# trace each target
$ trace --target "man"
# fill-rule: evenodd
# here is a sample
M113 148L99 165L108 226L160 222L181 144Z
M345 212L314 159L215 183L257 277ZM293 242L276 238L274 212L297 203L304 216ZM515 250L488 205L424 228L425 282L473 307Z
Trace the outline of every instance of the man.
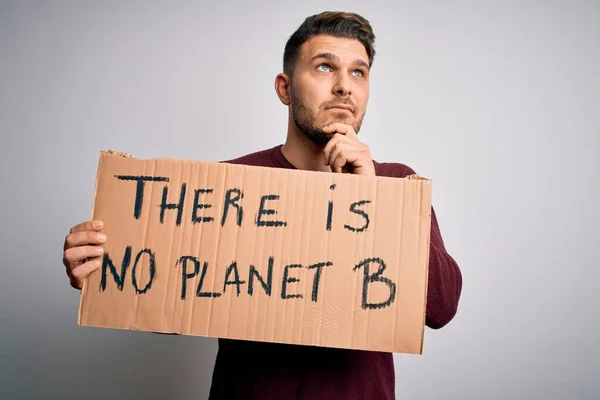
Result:
M369 77L374 56L374 34L368 21L357 14L326 12L308 18L290 38L285 47L283 71L275 78L275 90L282 103L288 107L287 137L284 144L227 162L231 163L281 168L310 170L334 173L349 173L367 176L381 176L404 177L415 172L410 167L397 163L378 163L371 158L368 146L359 140L358 135L366 111L369 94ZM392 399L395 395L395 378L392 354L387 353L253 342L220 339L210 394L212 399ZM435 215L432 209L431 240L426 325L438 330L454 318L462 288L462 277L458 266L445 248ZM65 241L64 262L72 287L81 288L83 280L100 266L97 256L103 251L98 245L107 239L99 234L102 226L89 221L72 228Z

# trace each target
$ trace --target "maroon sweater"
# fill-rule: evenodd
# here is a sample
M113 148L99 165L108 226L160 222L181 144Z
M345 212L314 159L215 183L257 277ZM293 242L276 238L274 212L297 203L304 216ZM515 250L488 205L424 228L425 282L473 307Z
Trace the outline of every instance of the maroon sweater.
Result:
M306 399L315 400L324 399L395 399L395 374L392 353L338 349L319 347L219 339L219 347L212 380L210 399L262 399L283 399L287 400ZM432 208L431 242L426 315L426 326L437 330L447 324L455 315L462 287L462 276L457 264L446 251L435 215ZM294 169L293 165L283 156L280 145L273 148L247 155L227 162L237 164ZM407 166L397 163L374 163L377 176L405 177L416 172Z

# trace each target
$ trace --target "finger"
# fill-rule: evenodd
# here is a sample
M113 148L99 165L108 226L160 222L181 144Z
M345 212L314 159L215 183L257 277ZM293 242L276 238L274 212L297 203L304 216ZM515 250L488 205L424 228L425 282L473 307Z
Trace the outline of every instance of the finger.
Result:
M337 122L329 125L322 129L324 133L332 133L336 132L349 138L355 141L358 140L358 136L351 125L344 124Z
M344 166L348 162L346 154L347 153L351 152L351 146L342 142L338 142L332 150L328 158L327 164L331 167L333 172L341 173Z
M331 166L332 170L336 173L340 173L343 172L343 167L347 164L347 160L343 153L340 152L334 160L332 161Z
M343 165L341 165L342 173L345 166L350 170L355 170L353 169L364 167L365 163L363 162L364 160L363 153L359 150L349 149L340 153L340 155L335 159L334 164L338 167L343 161Z
M329 166L328 162L331 158L330 155L333 150L338 144L345 143L351 144L351 140L350 142L344 135L335 133L333 136L326 145L323 150L323 152L325 160L325 164Z
M329 164L332 168L335 164L336 159L346 150L347 150L347 145L344 144L340 142L337 142L328 156L327 163L328 166Z
M358 136L353 127L350 127L350 129L348 129L345 135L347 138L355 142L358 142Z
M70 278L70 282L72 286L76 288L81 289L84 279L86 278L93 272L100 268L102 264L102 260L98 258L98 259L91 260L73 269L69 274Z
M345 134L349 131L347 130L353 129L348 125L343 124L341 123L337 122L326 126L322 129L324 133L332 133L336 132L341 134Z
M331 154L335 149L340 148L345 151L352 152L359 152L362 148L362 144L344 135L337 135L329 141L331 142L327 144L331 146L324 149L325 154L330 161L333 158Z
M68 248L64 253L64 260L67 264L71 265L76 264L86 259L91 258L98 257L104 253L104 249L99 246L77 246L79 247Z
M76 225L71 228L70 233L74 233L84 231L98 231L103 228L103 221L96 220L94 221L86 221Z
M101 244L105 242L107 236L102 233L90 231L83 231L81 232L72 233L66 236L65 243L65 250L73 247L86 245L93 244Z
M325 147L324 146L323 153L324 161L325 165L328 165L329 159L331 152L339 141L336 136L335 134L328 142Z

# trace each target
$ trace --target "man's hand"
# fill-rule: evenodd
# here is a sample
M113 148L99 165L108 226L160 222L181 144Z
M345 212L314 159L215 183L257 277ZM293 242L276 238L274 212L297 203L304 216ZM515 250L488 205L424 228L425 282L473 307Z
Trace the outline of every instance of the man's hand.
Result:
M324 149L325 165L329 165L333 172L339 173L344 172L348 172L354 174L369 176L375 176L375 169L368 146L358 140L358 137L352 126L340 123L334 123L323 128L323 132L329 134L333 134L333 136Z
M102 260L100 256L103 254L103 248L99 245L105 242L106 238L105 235L99 232L103 226L102 221L87 221L72 227L64 242L63 262L72 287L78 289L82 289L83 280L92 272L98 269L102 264Z

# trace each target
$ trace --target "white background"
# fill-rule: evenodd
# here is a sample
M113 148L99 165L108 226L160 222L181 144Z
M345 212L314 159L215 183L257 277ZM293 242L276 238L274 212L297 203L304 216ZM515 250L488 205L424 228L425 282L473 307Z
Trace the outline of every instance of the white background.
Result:
M328 9L360 12L372 22L377 38L370 104L360 137L371 146L375 160L403 162L434 181L434 202L445 243L463 271L464 288L457 318L440 331L427 330L423 356L396 355L397 395L403 399L591 399L600 396L599 329L599 214L600 14L599 1L399 1L229 2L0 1L0 162L2 167L0 312L0 398L205 398L208 392L217 340L76 327L78 292L70 288L61 262L63 239L71 226L90 217L98 153L102 148L130 152L141 158L161 156L219 161L274 146L284 141L288 110L277 100L273 87L286 40L306 16Z

